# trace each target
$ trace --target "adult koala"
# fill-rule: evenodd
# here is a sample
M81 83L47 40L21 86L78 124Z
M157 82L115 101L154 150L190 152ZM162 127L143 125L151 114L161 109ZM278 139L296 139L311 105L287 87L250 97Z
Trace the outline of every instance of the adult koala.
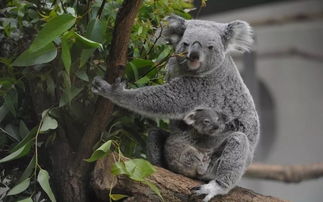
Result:
M92 91L109 99L116 104L120 106L149 117L158 118L167 118L175 120L181 120L190 112L199 107L210 108L226 117L226 122L233 123L225 141L220 154L219 161L213 169L215 174L209 179L204 180L210 181L194 190L195 194L206 194L204 201L208 201L216 195L225 194L234 187L252 160L255 148L259 135L259 121L253 100L236 67L229 53L233 51L248 51L252 41L252 31L248 23L241 21L235 21L228 23L220 23L198 20L186 20L177 16L172 16L167 19L169 23L163 32L163 36L174 46L177 57L170 59L168 63L170 81L162 85L144 87L136 89L125 89L123 83L117 82L112 85L99 78L94 78ZM161 165L163 158L163 146L167 132L159 130L153 130L149 136L148 155L154 164Z

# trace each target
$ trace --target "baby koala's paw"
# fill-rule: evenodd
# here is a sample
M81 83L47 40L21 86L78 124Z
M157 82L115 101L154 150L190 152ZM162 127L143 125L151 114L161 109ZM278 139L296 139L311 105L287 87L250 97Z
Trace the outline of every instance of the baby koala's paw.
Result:
M215 180L213 180L208 183L200 186L194 187L191 190L194 194L199 195L206 195L203 200L203 202L207 202L217 195L222 195L227 193L228 191L225 190L217 184Z

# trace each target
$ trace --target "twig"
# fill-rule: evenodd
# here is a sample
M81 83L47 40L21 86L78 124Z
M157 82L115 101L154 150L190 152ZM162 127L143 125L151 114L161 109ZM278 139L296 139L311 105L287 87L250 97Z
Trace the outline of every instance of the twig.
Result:
M323 163L318 163L306 165L292 165L288 166L280 165L269 165L258 163L254 163L248 168L245 177L258 178L272 180L279 181L287 183L298 183L302 181L320 178L321 177L323 177Z
M107 0L102 0L102 2L97 14L97 18L100 19L105 5L106 1Z
M157 42L160 38L162 36L163 28L162 24L160 24L160 30L159 34L155 40L154 41L152 46L149 50L146 55L149 55L156 44Z

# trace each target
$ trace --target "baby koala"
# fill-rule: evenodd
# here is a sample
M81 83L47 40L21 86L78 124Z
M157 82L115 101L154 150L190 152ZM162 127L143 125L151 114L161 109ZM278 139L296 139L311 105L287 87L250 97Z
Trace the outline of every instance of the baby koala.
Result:
M218 143L217 138L225 129L225 124L220 114L211 109L203 108L199 108L194 110L184 117L184 121L188 125L193 126L188 130L175 133L169 136L164 147L165 158L168 168L173 171L192 178L203 179L203 176L207 174L209 166L212 160L212 157Z

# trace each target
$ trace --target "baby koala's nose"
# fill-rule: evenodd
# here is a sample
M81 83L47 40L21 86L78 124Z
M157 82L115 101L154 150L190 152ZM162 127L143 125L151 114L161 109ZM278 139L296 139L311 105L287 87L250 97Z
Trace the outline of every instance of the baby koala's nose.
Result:
M189 60L192 61L199 60L200 56L199 52L195 51L192 51L189 55Z

